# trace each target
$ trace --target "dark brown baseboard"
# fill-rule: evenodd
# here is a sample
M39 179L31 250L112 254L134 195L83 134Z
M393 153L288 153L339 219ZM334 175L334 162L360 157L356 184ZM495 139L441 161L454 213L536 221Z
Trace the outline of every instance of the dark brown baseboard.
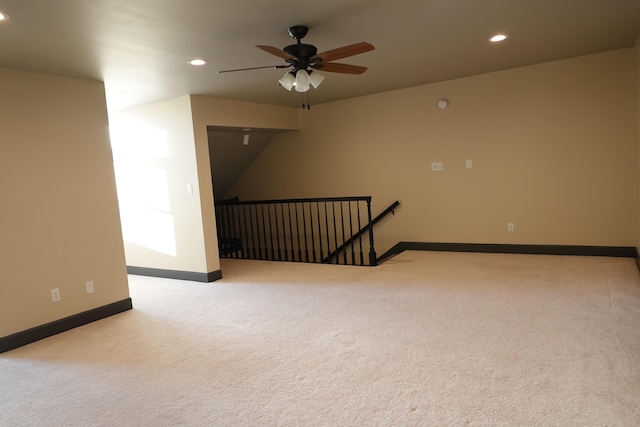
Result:
M202 273L186 271L172 270L161 269L141 267L131 266L127 266L127 270L128 274L147 276L165 278L203 282L212 282L222 278L222 274L220 270L207 273Z
M383 262L407 250L464 252L492 253L527 254L554 255L595 256L622 257L635 258L640 270L640 258L638 251L635 247L591 246L563 245L537 245L515 244L495 244L461 243L423 242L400 242L393 247L378 258L378 265Z
M7 336L0 339L0 353L8 351L37 341L69 330L125 311L132 309L132 302L131 297L123 300L80 313L49 323Z

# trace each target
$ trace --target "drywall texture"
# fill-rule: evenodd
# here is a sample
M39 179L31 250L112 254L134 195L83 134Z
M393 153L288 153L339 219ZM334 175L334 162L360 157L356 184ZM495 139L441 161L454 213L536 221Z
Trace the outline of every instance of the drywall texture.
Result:
M236 128L232 130L222 130L218 129L208 131L208 138L212 180L216 200L222 199L243 173L259 155L264 148L269 144L276 132L253 129L246 133ZM243 139L248 134L249 141L244 146Z
M107 115L103 84L99 82L57 77L10 70L0 69L0 193L2 197L2 216L0 222L0 338L127 298L129 294L116 196L113 166L108 134ZM62 299L56 303L52 303L50 290L59 287ZM85 291L85 281L94 280L95 293L88 295Z
M640 34L635 42L636 70L636 110L637 114L636 118L637 122L637 140L638 142L636 179L638 183L638 203L636 206L637 234L636 247L640 252Z
M203 225L206 248L206 261L210 271L219 270L219 258L217 235L215 221L214 198L207 126L218 126L286 130L299 130L298 110L290 108L218 99L199 96L191 96L192 123L197 157L197 165L199 182ZM218 267L212 270L212 266Z
M301 115L301 132L278 134L227 195L246 199L372 195L374 216L397 199L402 204L395 214L376 227L376 249L381 253L399 241L592 245L615 245L632 246L636 244L637 166L637 79L634 49L627 49L487 74L316 106ZM443 162L444 171L430 172L430 162ZM436 105L439 98L447 98L451 105L442 111ZM509 221L515 224L515 232L506 231ZM465 160L472 160L472 168L466 169Z
M208 125L284 129L298 129L298 112L294 109L192 96L185 96L112 113L110 118L112 139L127 265L147 268L204 273L219 271L220 266L215 223L214 201L207 131Z
M177 98L117 112L110 115L112 141L127 265L131 266L203 273L219 270L219 263L209 270L206 261L200 194L205 190L200 189L189 96Z

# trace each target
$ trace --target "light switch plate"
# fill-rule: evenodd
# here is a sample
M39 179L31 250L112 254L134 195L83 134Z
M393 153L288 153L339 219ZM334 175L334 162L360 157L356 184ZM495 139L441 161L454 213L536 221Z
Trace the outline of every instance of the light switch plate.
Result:
M86 282L85 281L85 286L86 294L91 294L95 292L94 282L91 280Z

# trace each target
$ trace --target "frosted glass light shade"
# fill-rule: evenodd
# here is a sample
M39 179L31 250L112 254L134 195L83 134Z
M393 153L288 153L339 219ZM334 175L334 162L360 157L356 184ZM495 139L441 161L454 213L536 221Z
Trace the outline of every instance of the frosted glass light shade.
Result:
M296 82L296 78L289 72L287 72L279 81L280 85L284 87L286 90L291 91L291 90Z
M306 70L298 70L296 74L295 83L295 87L296 91L301 92L305 92L309 90L310 86L310 77Z
M321 74L316 71L313 71L309 76L310 80L310 84L314 87L314 89L318 87L325 77Z

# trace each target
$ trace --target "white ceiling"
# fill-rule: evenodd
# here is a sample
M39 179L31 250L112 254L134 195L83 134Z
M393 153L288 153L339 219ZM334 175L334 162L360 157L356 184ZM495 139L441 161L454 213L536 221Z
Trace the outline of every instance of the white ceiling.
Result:
M311 103L315 104L603 51L633 46L640 31L640 0L322 0L318 1L292 0L0 0L0 10L10 15L9 21L0 24L0 67L101 80L105 81L109 109L116 109L189 94L195 94L294 107L302 104L299 93L286 91L276 84L285 70L265 69L218 75L217 70L284 64L282 60L254 47L257 43L283 48L295 42L287 34L288 26L302 24L311 28L303 42L317 46L319 52L362 41L374 44L377 50L338 61L369 67L368 71L359 76L325 73L326 79L318 89L311 92ZM497 32L508 32L510 39L500 44L490 44L487 39ZM206 66L198 68L186 64L193 57L202 57L209 61Z

